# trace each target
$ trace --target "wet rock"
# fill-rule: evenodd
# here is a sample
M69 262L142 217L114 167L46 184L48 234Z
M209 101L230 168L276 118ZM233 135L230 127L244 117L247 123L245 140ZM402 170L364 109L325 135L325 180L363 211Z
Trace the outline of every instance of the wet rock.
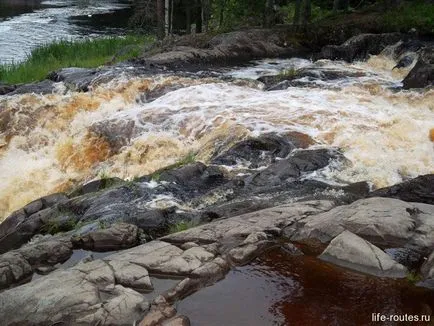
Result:
M404 89L421 88L428 87L434 85L434 47L430 46L425 48L420 51L418 60L416 64L404 79L403 84Z
M424 203L434 205L434 174L430 174L424 175L389 187L378 189L369 194L369 197L385 197L396 198L404 201Z
M434 247L434 238L430 235L434 230L434 206L420 203L409 203L394 199L373 197L375 198L361 199L349 205L337 207L327 212L301 219L286 227L283 231L283 235L294 241L313 238L325 243L330 241L344 231L347 230L363 238L380 247L406 247L422 252Z
M48 75L48 79L49 79L55 82L64 82L66 86L70 89L74 91L88 91L91 83L97 76L99 69L78 68L72 67L70 68L65 68L58 70L60 71L53 72Z
M434 251L427 259L421 268L421 274L423 278L423 281L421 285L434 289Z
M288 139L282 136L274 134L266 134L256 138L251 138L238 143L224 153L220 154L212 160L213 164L227 165L231 166L242 163L250 168L257 168L260 166L267 166L277 158L285 158L295 147Z
M188 39L188 36L176 41L171 45L166 47L167 51L153 55L144 59L147 66L168 66L172 68L176 68L189 67L192 63L209 62L231 62L262 57L274 57L293 54L302 51L300 46L296 47L290 41L287 33L281 29L252 29L248 30L220 34L198 44L194 39Z
M37 266L54 265L65 262L72 254L72 245L70 242L68 237L62 238L53 238L49 237L47 238L43 238L35 242L33 241L29 243L17 250L33 267Z
M241 265L243 265L249 262L253 259L257 257L265 246L267 242L257 242L259 243L252 244L248 244L244 245L231 249L228 253L230 260L236 264Z
M63 271L58 271L38 279L33 282L14 289L0 293L0 309L3 325L23 324L30 325L49 325L59 323L82 325L96 324L107 325L120 325L131 324L141 316L148 308L148 304L141 294L120 285L114 285L113 276L110 269L101 269L97 262L92 262L90 268L80 270L74 269ZM20 306L20 314L16 313L16 306Z
M72 246L67 239L54 239L50 238L43 238L29 243L19 249L0 255L0 289L11 287L30 279L34 269L47 267L56 265L58 263L62 263L68 259L72 254Z
M422 253L412 248L388 248L383 250L394 260L408 268L410 270L415 270L419 268L423 259Z
M281 246L281 247L284 252L292 256L300 256L304 255L303 251L293 244L291 243L286 243Z
M329 201L311 201L282 205L237 216L226 219L222 219L178 233L167 235L161 239L173 243L178 243L195 242L199 244L208 244L225 241L225 239L238 239L232 244L232 248L241 243L251 234L257 232L263 232L266 234L276 234L276 228L279 230L293 221L301 219L305 216L315 214L329 210L335 205Z
M150 312L146 315L144 319L140 322L139 326L156 326L161 325L162 322L176 315L176 311L175 308L167 304L161 304L157 305L153 305Z
M408 270L403 266L395 261L388 255L380 249L367 241L348 231L344 231L331 241L329 245L319 257L321 259L328 262L365 273L381 277L385 277L402 278L406 276Z
M117 223L108 228L92 232L79 236L74 236L71 240L75 248L80 248L95 251L108 251L129 248L139 244L139 234L138 227L134 225L123 223Z
M264 170L257 173L252 179L252 184L259 186L280 184L284 181L297 178L304 172L311 172L323 168L329 164L332 159L337 159L343 156L336 151L325 149L319 149L317 150L302 150L294 152L288 159L280 160L272 164Z
M104 139L110 144L110 148L113 153L117 153L124 146L128 145L135 131L135 122L132 120L124 120L115 119L106 121L97 122L90 126L89 131L93 134Z
M16 89L16 85L11 85L0 83L0 95L4 95L12 92Z
M112 267L114 273L116 284L122 285L126 287L132 288L138 291L152 291L153 287L147 270L143 267L129 262L113 260L107 263Z
M62 193L55 193L36 200L28 204L21 209L14 212L3 221L0 225L0 253L6 252L6 251L17 248L28 241L31 237L39 231L42 224L42 217L49 214L49 208L68 199L66 195Z
M15 90L7 94L9 95L24 94L28 93L43 94L50 94L54 92L55 92L55 83L49 80L44 80L42 81L28 84L18 85L17 86Z
M177 316L163 323L163 326L190 326L191 324L189 318L185 316L179 315L181 316Z
M394 44L402 38L402 35L398 33L384 34L360 34L349 39L341 45L329 45L322 48L321 52L317 57L317 59L344 60L348 62L351 62L356 59L364 59L369 55L375 55L380 53L386 46Z
M16 252L10 252L4 254L0 256L0 290L6 288L30 278L33 273L32 267L24 257L20 253Z
M115 178L106 178L92 181L85 184L79 187L69 194L69 197L74 197L90 193L95 192L114 186L122 184L124 182L122 179L114 177Z

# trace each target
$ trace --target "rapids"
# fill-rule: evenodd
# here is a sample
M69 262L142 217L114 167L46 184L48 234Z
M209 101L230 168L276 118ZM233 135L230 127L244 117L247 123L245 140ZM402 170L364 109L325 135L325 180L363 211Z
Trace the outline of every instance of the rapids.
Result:
M226 69L217 73L225 78L203 78L160 75L129 79L122 76L104 85L96 86L89 93L63 92L64 86L59 82L57 94L43 95L30 94L0 97L0 220L28 202L51 192L71 190L80 183L101 177L114 176L129 179L147 174L193 154L196 159L206 162L216 151L221 151L240 139L269 132L285 133L296 132L309 136L316 141L315 147L339 147L350 162L341 166L333 166L305 178L318 178L335 183L347 183L366 180L375 188L391 185L421 174L434 173L434 144L431 139L434 126L434 91L404 91L399 89L400 82L409 70L392 70L396 62L383 55L371 57L367 62L346 63L323 60L313 63L305 59L269 60L257 61L246 67ZM301 67L343 72L342 78L330 80L308 77L298 80L300 86L277 91L263 91L263 85L255 78ZM146 94L159 89L166 89L165 94L152 101L146 101Z

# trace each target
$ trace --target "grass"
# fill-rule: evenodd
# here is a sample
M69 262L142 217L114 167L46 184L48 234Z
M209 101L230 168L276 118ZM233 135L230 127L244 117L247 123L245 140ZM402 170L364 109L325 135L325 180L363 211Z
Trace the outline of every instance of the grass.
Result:
M33 50L24 62L0 65L0 81L9 84L29 83L45 79L50 72L67 67L74 67L91 68L126 60L138 57L141 53L144 46L154 41L153 37L147 36L140 36L131 35L123 37L109 37L97 39L89 39L78 41L71 41L63 40L48 44L42 46Z
M398 8L384 14L383 23L387 29L395 31L408 32L412 28L423 32L434 33L434 5L426 1L418 0L420 1L406 2Z
M151 180L155 181L159 181L162 173L165 171L167 171L185 166L186 165L196 162L196 153L192 152L191 152L175 163L158 170L151 174Z
M193 227L197 226L197 224L192 221L181 221L177 223L169 226L169 232L170 234L179 232L184 231Z
M418 273L411 271L413 272L409 272L406 276L407 281L411 283L411 284L415 284L421 281L422 279L421 275L418 274Z

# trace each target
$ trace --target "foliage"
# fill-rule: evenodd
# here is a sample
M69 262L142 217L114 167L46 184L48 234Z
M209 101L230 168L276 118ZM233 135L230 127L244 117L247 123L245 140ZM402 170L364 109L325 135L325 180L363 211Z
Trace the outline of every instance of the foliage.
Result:
M177 223L169 226L169 232L170 234L179 232L184 231L193 227L197 226L197 223L195 223L192 221L181 221Z
M409 272L406 276L407 281L413 284L417 283L422 280L422 276L415 272Z
M383 20L384 26L390 30L396 31L408 32L412 27L419 31L424 31L434 33L434 4L419 0L421 1L407 2L397 8L389 11L385 13Z
M49 72L53 71L66 67L81 67L86 68L97 67L108 63L112 63L138 57L141 53L143 46L148 43L153 42L153 38L149 36L142 36L130 35L123 37L111 37L96 39L89 39L77 41L71 41L63 40L48 44L42 46L33 50L28 57L26 61L19 63L0 65L0 81L7 83L14 84L33 82L45 79Z

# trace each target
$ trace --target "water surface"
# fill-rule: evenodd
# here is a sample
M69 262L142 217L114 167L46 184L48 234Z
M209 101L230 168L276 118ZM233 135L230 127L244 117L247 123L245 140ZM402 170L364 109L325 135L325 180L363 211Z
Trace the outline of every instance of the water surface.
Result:
M115 35L125 33L128 19L131 14L130 1L126 0L47 0L43 1L33 0L21 0L17 1L7 0L0 0L0 63L8 63L22 61L36 47L56 40L65 39L71 40L98 37L104 35Z

